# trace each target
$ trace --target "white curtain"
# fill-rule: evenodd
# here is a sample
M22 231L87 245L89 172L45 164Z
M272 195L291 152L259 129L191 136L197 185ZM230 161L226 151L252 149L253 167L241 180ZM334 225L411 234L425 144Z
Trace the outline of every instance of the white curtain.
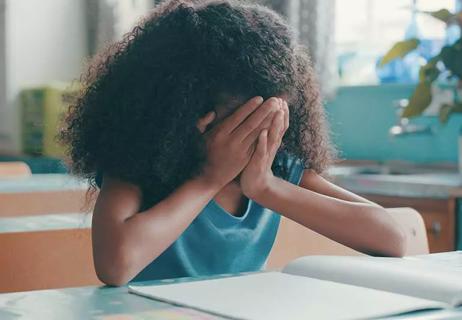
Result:
M7 150L11 141L7 131L8 126L7 121L4 120L7 118L7 67L6 36L6 2L1 0L0 1L0 150Z
M337 81L337 70L334 38L335 16L335 0L257 0L262 4L270 7L286 17L294 29L300 42L308 47L318 79L324 97L329 98L334 95ZM119 39L136 23L140 16L144 15L156 2L162 2L159 0L87 0L87 10L88 46L90 56L106 44Z
M86 15L87 19L88 51L90 56L106 45L114 41L118 40L136 24L136 22L154 6L156 0L86 0L87 11Z
M259 3L266 5L277 11L287 18L288 21L295 31L299 42L306 46L309 50L318 78L323 96L330 99L335 93L336 85L338 79L337 72L335 45L335 0L260 0Z
M289 0L290 5L288 12L289 21L296 31L300 42L308 47L318 78L320 84L321 90L326 98L334 96L337 79L337 72L335 46L335 0Z

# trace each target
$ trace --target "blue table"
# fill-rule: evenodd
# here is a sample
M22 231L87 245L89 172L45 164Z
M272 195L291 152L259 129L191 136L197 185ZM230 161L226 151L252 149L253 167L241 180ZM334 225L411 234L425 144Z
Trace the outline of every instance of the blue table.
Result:
M220 317L205 314L200 318L185 315L181 318L173 317L172 311L188 310L183 308L179 308L166 303L156 301L128 293L128 287L113 287L104 286L100 287L88 287L45 290L0 294L0 319L4 320L15 319L58 320L109 319L127 320L132 319L150 319L154 320L161 319L225 319ZM144 284L152 284L160 281L151 281ZM200 312L190 311L199 316ZM176 281L186 281L189 279L179 279Z
M193 311L189 313L188 309L179 308L169 304L160 302L128 293L128 287L105 287L88 287L46 290L0 294L0 319L4 320L21 319L50 320L58 319L63 320L80 320L85 319L114 320L147 319L156 320L160 319L169 320L183 319L208 320L225 319L220 317L203 314ZM420 312L387 318L391 320L406 319L430 320L445 319L462 319L462 309L457 310L433 311ZM159 283L159 281L150 281L142 284L150 284ZM191 279L183 278L176 281L188 281ZM180 312L181 316L175 315L174 311ZM171 282L171 280L163 280L162 282Z

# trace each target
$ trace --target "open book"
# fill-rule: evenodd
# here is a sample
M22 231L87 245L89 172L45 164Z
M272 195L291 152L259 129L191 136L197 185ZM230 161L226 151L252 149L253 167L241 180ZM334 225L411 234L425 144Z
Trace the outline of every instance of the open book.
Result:
M365 319L382 317L423 310L453 308L462 306L462 251L439 254L400 258L325 256L310 256L297 259L288 264L281 272L263 272L209 280L145 286L141 285L129 285L130 292L158 300L203 311L230 319L268 320L279 319ZM462 319L462 308L460 312Z

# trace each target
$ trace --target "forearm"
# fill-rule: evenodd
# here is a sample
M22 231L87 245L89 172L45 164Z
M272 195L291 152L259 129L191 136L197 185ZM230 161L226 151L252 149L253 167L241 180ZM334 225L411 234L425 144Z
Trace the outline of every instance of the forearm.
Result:
M303 176L300 183L300 186L306 189L322 194L339 199L354 202L361 202L369 204L379 206L376 204L366 199L340 187L329 181L314 171L309 169L305 169Z
M191 223L219 190L219 186L215 186L200 178L196 178L185 183L163 200L147 210L132 215L121 221L115 221L112 225L108 225L103 221L95 221L99 226L99 231L93 233L94 254L96 268L100 270L99 275L107 279L106 283L121 284L128 282L147 265L169 247ZM100 214L96 219L104 220L104 208L99 208Z
M348 201L325 195L300 187L279 178L275 177L272 182L255 200L263 206L271 209L327 237L361 252L383 255L402 255L403 247L403 235L399 227L383 208L372 203Z
M144 258L144 262L149 262L158 255L159 255L179 237L215 195L219 190L199 178L187 182L174 191L170 196L144 212L135 215L125 221L126 227L126 231L130 236L127 242L139 248L137 255L140 260ZM152 245L139 246L142 240Z

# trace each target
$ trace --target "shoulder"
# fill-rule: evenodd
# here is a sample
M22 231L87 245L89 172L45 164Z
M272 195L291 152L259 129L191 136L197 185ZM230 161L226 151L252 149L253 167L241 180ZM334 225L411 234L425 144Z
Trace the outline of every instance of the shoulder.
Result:
M295 156L285 152L279 154L275 161L277 162L277 166L283 170L279 176L288 181L294 184L298 185L302 178L305 168L304 164L300 159Z
M130 182L120 179L116 177L105 174L101 171L97 171L94 178L94 181L97 187L102 191L104 191L101 189L109 190L107 189L114 190L132 190L136 191L137 194L139 194L141 189L136 185ZM104 188L103 185L103 181L104 183Z

